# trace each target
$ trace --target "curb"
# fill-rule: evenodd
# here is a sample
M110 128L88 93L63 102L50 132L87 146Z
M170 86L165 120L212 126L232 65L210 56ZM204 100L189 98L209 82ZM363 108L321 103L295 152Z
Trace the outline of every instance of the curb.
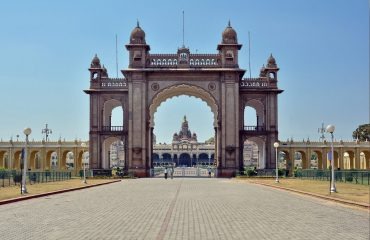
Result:
M251 182L251 183L265 186L273 188L281 189L282 190L289 191L305 195L308 195L314 197L336 202L348 205L350 205L367 209L370 209L370 205L363 203L356 202L348 200L341 199L329 197L313 193L306 192L294 189L283 187L271 185L263 183Z
M121 182L121 180L116 180L114 181L96 184L94 185L84 186L75 188L65 189L49 192L38 194L27 196L20 197L3 200L0 201L0 205L3 205L16 202L42 197L50 195L58 194L68 192L85 189L88 188L114 183Z

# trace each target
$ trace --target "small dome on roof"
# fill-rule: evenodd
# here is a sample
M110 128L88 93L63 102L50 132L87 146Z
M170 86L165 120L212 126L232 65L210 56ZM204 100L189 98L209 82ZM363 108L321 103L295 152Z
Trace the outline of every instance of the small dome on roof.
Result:
M100 59L98 57L96 53L91 63L91 67L96 67L100 68L101 67L100 63Z
M103 64L102 71L102 77L108 77L108 73L107 70Z
M140 22L137 22L137 26L132 30L130 37L130 43L133 44L144 44L146 43L145 38L145 32L140 28L139 23Z
M270 54L270 56L267 61L267 67L270 68L276 68L277 66L275 58L271 55L273 54Z
M222 37L222 43L225 44L236 44L237 42L237 34L235 30L231 27L230 21L229 20L228 25L224 31L223 30Z
M260 70L260 77L264 77L265 75L265 68L264 64L263 64Z

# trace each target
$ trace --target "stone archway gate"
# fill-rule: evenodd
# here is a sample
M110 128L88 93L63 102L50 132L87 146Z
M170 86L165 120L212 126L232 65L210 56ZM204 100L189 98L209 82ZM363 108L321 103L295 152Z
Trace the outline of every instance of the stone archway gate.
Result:
M215 159L218 177L233 176L237 171L243 168L242 154L243 140L249 136L259 136L263 138L265 143L264 155L266 168L275 168L275 160L273 143L278 140L277 107L277 95L283 91L277 88L277 76L278 68L274 59L271 55L267 64L261 71L260 77L252 79L243 79L245 70L239 68L238 59L238 52L243 45L238 44L236 31L229 24L222 34L222 42L217 46L218 54L192 54L188 48L182 46L175 54L149 54L150 47L145 41L145 33L138 24L133 30L130 36L130 42L125 46L129 53L129 67L121 71L125 78L109 78L107 71L101 64L99 58L95 56L89 69L90 73L90 89L84 91L90 95L90 164L92 168L99 169L109 166L104 158L103 147L107 138L114 137L120 138L125 144L126 161L125 166L126 170L134 171L137 176L149 176L152 166L154 115L159 105L168 98L180 95L186 95L198 97L207 103L214 114L215 144ZM244 108L249 100L257 99L263 105L262 120L255 126L244 127ZM123 126L112 126L109 120L111 107L108 111L105 102L113 100L123 107Z

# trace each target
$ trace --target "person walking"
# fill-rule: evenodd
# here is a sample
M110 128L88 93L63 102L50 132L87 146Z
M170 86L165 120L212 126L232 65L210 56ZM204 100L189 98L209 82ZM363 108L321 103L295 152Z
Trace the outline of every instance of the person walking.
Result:
M173 166L170 170L170 176L172 180L173 178L174 170Z
M167 179L168 173L167 167L165 167L164 174L165 179Z
M210 179L211 177L211 169L212 168L208 167L208 173Z

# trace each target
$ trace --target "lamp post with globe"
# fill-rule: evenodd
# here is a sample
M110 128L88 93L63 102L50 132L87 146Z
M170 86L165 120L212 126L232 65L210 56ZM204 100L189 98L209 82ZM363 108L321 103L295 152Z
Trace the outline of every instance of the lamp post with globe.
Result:
M276 181L274 182L279 183L278 170L278 153L277 149L279 146L279 142L275 142L274 144L276 156Z
M25 128L23 132L26 136L25 149L24 148L23 165L22 183L21 193L24 194L29 192L27 192L26 183L27 165L27 155L28 141L28 137L31 133L32 132L31 128Z
M334 151L333 142L334 140L333 133L335 129L335 126L333 125L328 125L325 130L331 134L331 140L332 138L331 145L331 183L330 192L336 192L335 180L334 169Z
M85 142L84 142L80 144L82 145L81 146L83 149L82 159L83 169L83 183L87 184L86 177L86 163L84 162L84 158L85 150L86 146L87 146Z

